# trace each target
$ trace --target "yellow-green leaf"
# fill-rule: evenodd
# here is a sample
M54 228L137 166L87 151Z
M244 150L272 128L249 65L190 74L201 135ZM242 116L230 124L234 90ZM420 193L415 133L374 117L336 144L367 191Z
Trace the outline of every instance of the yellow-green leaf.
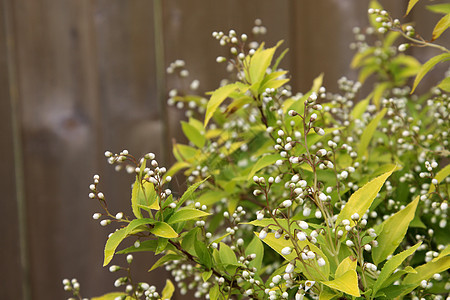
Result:
M346 272L351 270L355 271L357 263L356 258L350 256L342 260L342 261L337 268L335 274L335 278L337 278L343 276Z
M444 53L433 57L423 64L415 78L411 92L411 94L414 92L417 86L423 78L434 66L440 62L442 62L450 60L450 53Z
M103 266L106 266L110 262L114 255L115 251L118 246L122 241L124 239L129 235L127 234L136 233L138 227L149 224L154 224L156 221L152 219L146 218L140 219L135 219L129 223L127 227L119 229L112 234L108 239L105 245L104 254L104 261Z
M182 121L181 120L182 129L185 135L193 144L199 148L203 148L205 144L206 140L204 134L203 134L192 125L186 122Z
M296 264L303 272L308 274L311 276L310 280L321 280L328 279L329 274L330 270L329 263L327 256L315 245L306 240L307 241L297 241L298 246L303 249L307 246L312 251L325 260L325 265L320 267L317 263L317 261L313 261L314 267L308 267L301 264ZM293 248L293 245L291 241L280 238L281 239L276 239L273 233L269 233L263 240L264 244L265 243L288 261L294 260L297 256L296 252L292 251L289 255L285 255L281 253L281 250L286 247L290 247ZM258 236L258 233L255 232L255 235ZM309 268L306 271L305 268Z
M211 214L200 210L189 208L182 208L174 213L169 219L167 222L169 224L173 224L185 221L193 220L210 215Z
M263 50L259 50L252 56L250 60L249 73L249 81L252 85L260 83L263 79L266 73L267 68L269 67L275 52L278 46L283 42L281 40L276 46L268 49Z
M433 12L438 13L446 14L450 13L450 3L441 3L443 4L430 5L426 6L427 9Z
M336 224L340 224L341 220L347 219L352 222L351 217L354 213L358 213L361 217L371 205L384 183L396 168L396 167L391 170L377 177L369 182L352 194L348 202L337 217Z
M236 256L234 252L229 246L224 243L220 243L219 251L219 255L222 263L227 264L237 264L238 262Z
M402 282L402 285L414 285L411 289L404 292L403 295L407 294L417 286L419 285L422 280L427 280L437 273L440 273L450 268L450 257L447 256L435 262L431 261L414 269L418 272L414 274L411 273L407 275Z
M139 177L140 176L136 176L136 180L134 184L133 185L131 201L132 211L136 218L142 218L142 215L138 206L139 203L138 200L143 192L141 183Z
M339 277L331 281L322 281L321 283L331 288L341 291L345 293L356 297L360 297L360 294L358 286L358 280L356 271L352 270L349 270Z
M190 198L196 189L202 184L209 179L209 175L208 177L204 179L201 181L197 182L190 186L188 188L184 194L181 197L178 202L176 209L179 209L184 202Z
M362 159L366 154L368 150L368 147L370 143L378 125L384 116L387 111L387 109L385 108L379 112L370 122L366 127L363 132L361 136L360 142L358 147L358 151L357 151L359 159Z
M313 83L312 87L310 91L313 92L318 93L319 90L323 83L323 81L324 73L321 73L320 75L316 77L313 81Z
M161 300L167 300L171 299L172 296L175 290L175 288L172 282L168 279L166 280L166 284L162 292L162 295Z
M445 78L441 81L437 87L440 88L440 89L450 93L450 77L447 77Z
M172 227L168 224L164 222L156 222L150 232L157 236L167 238L174 238L178 237L178 235Z
M449 28L450 24L450 13L448 13L440 19L433 30L432 37L432 41L436 40L443 32Z
M409 225L415 215L416 208L419 201L419 196L417 196L416 199L409 204L402 210L396 213L390 217L382 223L382 228L377 238L378 243L378 247L374 247L372 250L372 257L375 263L378 264L387 258L387 257L394 252L403 239L407 231Z
M170 253L168 254L167 254L158 259L148 271L149 272L153 270L158 268L158 267L162 266L167 262L182 259L183 257L177 254Z
M114 293L109 293L98 297L94 297L90 300L114 300L118 297L123 296L127 296L126 299L127 300L132 298L128 296L129 295L123 292L112 292Z
M221 87L215 90L212 94L207 106L205 117L204 125L205 129L209 121L214 114L217 109L228 96L237 89L237 88L236 84L230 84Z
M208 270L210 271L206 271L202 273L202 278L204 282L207 282L211 276L213 272L212 270Z
M336 293L335 290L334 290L327 288L323 288L319 296L319 300L330 300L340 295L342 295L342 293Z
M380 66L374 63L366 65L360 70L358 77L358 81L361 83L364 83L368 77L369 77L378 70L380 69ZM378 85L379 86L382 84Z
M449 164L446 166L438 172L435 176L435 178L438 182L439 183L443 181L444 179L450 175L450 164ZM431 184L429 189L429 193L433 192L435 189L435 185L433 184Z
M257 172L263 168L273 164L278 160L282 158L281 157L279 154L273 154L271 155L266 155L260 158L254 165L252 169L248 175L247 176L247 180L250 180L256 173Z
M386 280L388 280L391 275L402 263L406 258L413 254L422 243L421 241L414 246L408 249L399 253L386 262L383 267L373 287L372 295L375 296L377 292L383 285Z
M450 255L450 244L448 245L447 245L445 249L441 251L441 252L437 257L432 260L432 262L433 262L437 261L446 256Z
M383 83L379 83L375 88L373 92L373 98L372 100L376 107L379 108L380 108L380 103L382 98L385 91L389 88L390 84L389 82L381 82Z
M351 113L352 118L355 119L360 119L364 112L365 112L368 105L372 96L373 96L373 93L370 93L365 99L358 102L353 109Z
M410 0L408 4L407 10L405 16L409 14L412 9L416 4L419 1L417 0Z

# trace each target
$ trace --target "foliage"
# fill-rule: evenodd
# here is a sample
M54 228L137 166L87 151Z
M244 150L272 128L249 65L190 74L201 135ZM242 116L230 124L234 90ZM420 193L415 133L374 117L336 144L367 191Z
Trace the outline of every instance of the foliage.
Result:
M180 124L190 144L174 144L173 154L177 161L169 170L160 166L151 152L138 160L125 150L118 154L105 153L110 163L125 167L136 175L131 198L132 217L108 212L104 194L98 190L99 176L94 177L90 197L99 201L106 213L94 213L94 220L104 216L101 225L116 223L122 225L109 236L105 249L104 266L108 265L115 254L126 254L128 263L132 261L131 252L147 251L162 255L150 270L163 266L171 272L181 293L193 290L196 297L212 299L304 299L391 299L405 296L441 298L449 289L450 251L447 218L450 167L444 163L448 157L449 99L448 78L420 96L414 91L422 78L439 62L450 59L448 49L420 38L410 25L406 26L383 10L376 1L372 1L369 16L373 26L364 30L355 27L356 42L351 47L357 51L351 65L359 71L358 82L343 78L339 81L340 93L327 92L322 85L323 75L317 77L309 92L293 94L289 85L288 73L278 65L285 53L276 55L281 43L269 48L231 30L228 35L217 31L212 35L230 50L231 58L218 57L217 62L227 62L235 77L209 94L209 101L201 96L172 91L169 103L188 107L188 121ZM111 271L128 270L128 275L117 280L115 286L125 286L125 291L105 295L96 299L170 299L175 288L170 280L160 295L152 285L132 281L128 268L110 266ZM436 47L441 52L422 65L412 56L401 53L412 45ZM168 187L177 172L187 177L188 189L178 198ZM433 41L449 26L440 20L433 32ZM370 77L375 84L367 96L360 90ZM183 73L184 64L179 62L170 66L169 71ZM133 246L117 251L124 239L133 239ZM79 291L69 280L64 285L81 299ZM409 40L409 44L394 45L402 35ZM410 0L408 14L417 1ZM254 28L263 28L258 20ZM407 85L415 77L412 89ZM440 13L445 8L432 7Z

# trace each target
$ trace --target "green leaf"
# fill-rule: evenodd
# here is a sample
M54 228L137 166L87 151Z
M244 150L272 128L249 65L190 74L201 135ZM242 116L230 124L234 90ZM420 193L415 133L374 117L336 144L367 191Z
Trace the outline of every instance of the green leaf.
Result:
M210 253L208 249L205 244L202 241L196 240L195 239L194 244L195 250L200 263L206 267L207 269L211 269L212 265L212 258Z
M167 238L174 238L178 237L178 235L170 225L164 222L156 222L150 232L157 236Z
M399 245L403 239L407 231L409 225L415 215L416 208L419 201L419 195L414 201L409 204L402 210L396 213L382 223L382 228L377 238L378 243L378 247L374 247L372 250L372 257L374 261L377 265L384 260L391 254L392 254Z
M249 81L252 85L260 83L263 79L270 64L277 48L282 42L281 40L276 46L268 49L263 50L259 50L252 56L250 60L249 71Z
M193 126L187 122L181 121L182 129L185 135L193 144L199 148L203 148L205 144L206 140L204 135Z
M220 292L218 283L216 283L209 291L209 296L210 300L218 300L220 295Z
M407 11L406 12L405 16L407 16L410 12L414 6L415 6L418 1L419 0L410 0L408 3Z
M257 172L263 168L274 164L277 160L281 159L281 156L278 154L273 154L269 155L266 155L262 157L254 164L252 169L248 175L246 180L250 180L256 173Z
M372 97L373 93L370 93L365 99L358 102L353 109L351 113L351 115L354 120L356 119L360 119L365 111Z
M197 156L200 151L198 149L191 147L187 145L177 144L175 144L173 148L173 153L178 162L188 162L192 160Z
M169 224L174 224L180 222L191 220L193 220L210 215L211 214L200 210L189 208L182 208L174 213L169 219L167 222Z
M157 242L156 240L148 240L140 242L140 246L136 248L134 245L132 246L116 252L118 254L125 254L137 252L144 252L142 251L149 252L153 252L156 250Z
M450 93L450 77L447 77L445 78L441 81L437 87L440 88L440 89Z
M238 263L236 256L233 250L227 245L223 243L220 243L219 254L222 263L227 264L231 264L233 265Z
M358 153L358 157L361 159L365 156L368 150L368 147L376 130L377 127L381 120L384 116L387 111L387 109L385 108L377 114L370 122L366 127L362 133L357 153Z
M427 280L437 273L440 273L450 268L450 257L447 256L442 258L437 261L433 262L433 261L427 263L416 268L417 273L413 274L409 274L403 279L402 285L412 285L412 288L402 293L402 295L408 294L412 290L419 285L422 280Z
M366 80L368 78L378 70L380 69L380 66L375 63L370 63L372 64L368 64L361 68L361 69L358 76L358 80L360 83L364 83Z
M159 267L164 265L167 262L181 259L183 257L177 254L170 253L165 255L156 261L155 264L147 271L149 272Z
M351 63L351 68L355 69L361 67L366 58L370 55L375 51L375 48L373 47L368 47L362 52L357 52L354 56Z
M166 250L168 245L169 245L168 240L168 238L159 237L157 240L157 244L156 248L154 252L156 252L153 254L157 255L161 253L165 250Z
M450 53L444 53L433 57L423 64L418 73L414 81L413 87L410 93L411 94L414 92L417 86L423 78L434 66L440 62L444 62L445 61L450 60Z
M249 265L249 268L255 267L258 271L258 272L261 271L262 262L264 255L264 248L263 244L259 238L260 237L254 236L252 240L247 246L245 249L245 255L247 256L255 253L256 257L256 258L251 261Z
M115 253L115 251L118 246L122 241L122 240L126 238L128 234L132 233L136 233L136 229L141 226L149 224L154 224L156 221L152 219L144 218L142 219L135 219L129 223L127 227L119 229L112 234L108 239L105 246L104 253L104 261L103 266L108 265Z
M208 270L210 271L206 271L202 273L202 278L204 282L208 281L208 280L211 276L213 272L212 270Z
M450 175L450 164L449 164L446 166L437 173L436 172L435 179L439 182L437 183L441 183L444 179ZM435 185L433 184L431 184L429 189L429 193L430 193L434 192L435 188Z
M433 12L438 13L446 14L450 13L450 3L441 3L443 4L439 4L426 6L427 9Z
M422 243L421 241L414 246L400 253L399 253L393 257L385 263L373 287L372 295L375 296L377 292L389 278L394 271L399 267L406 258L413 254Z
M384 299L400 299L396 297L398 297L402 295L407 294L417 287L417 285L406 285L402 283L401 285L392 285L388 287L384 288L378 292L379 296L380 294L384 296Z
M179 209L184 202L189 199L197 188L203 183L209 179L209 175L208 177L190 186L189 187L184 194L183 194L178 202L176 209Z
M349 270L339 277L331 281L322 281L323 284L331 288L341 291L345 293L356 297L360 297L357 274L355 270Z
M195 242L198 238L198 232L200 231L200 227L196 227L191 230L185 235L184 236L181 242L181 247L190 253L195 253L192 251L194 248L194 244Z
M380 107L380 102L382 98L385 91L389 88L390 84L389 82L384 82L377 84L373 92L373 98L372 100L375 105L379 110Z
M381 175L372 180L359 189L354 193L353 193L345 206L341 211L336 221L336 224L340 224L344 219L350 220L352 223L351 217L354 213L358 213L361 217L371 205L373 201L389 176L393 173L396 168L393 168L392 170Z
M128 297L128 294L121 292L112 292L114 293L109 293L101 296L99 297L94 297L90 300L114 300L118 297L123 296L127 296L126 299L131 299L131 297Z
M233 92L237 89L237 88L236 84L228 84L217 89L213 92L207 106L205 117L204 125L205 129L209 121L214 114L217 109L226 98Z
M450 27L450 13L448 13L440 19L433 30L432 37L432 41L436 40L442 33Z
M319 300L330 300L338 296L342 295L342 293L336 293L338 292L333 289L325 288L323 288L319 296Z
M172 282L168 279L166 280L166 284L162 292L162 295L161 300L167 300L171 299L172 296L175 290L175 288Z

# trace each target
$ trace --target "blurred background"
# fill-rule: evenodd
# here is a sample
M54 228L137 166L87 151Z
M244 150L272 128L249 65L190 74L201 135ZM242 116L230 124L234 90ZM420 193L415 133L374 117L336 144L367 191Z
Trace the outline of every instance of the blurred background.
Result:
M200 80L199 93L216 89L226 73L224 65L217 65L215 57L228 54L210 34L214 31L235 29L238 34L251 32L255 19L260 18L267 29L264 39L269 47L284 39L282 47L290 49L281 65L290 71L292 90L306 92L315 77L324 71L327 90L336 91L336 82L342 75L356 80L356 72L348 67L354 52L348 48L353 39L352 28L367 26L368 0L225 0L152 0L0 0L0 132L2 165L0 171L0 233L0 299L66 299L71 295L63 291L62 278L78 278L83 297L97 296L113 290L114 280L120 275L102 267L104 243L111 228L102 227L90 216L101 209L99 204L87 197L93 174L100 174L100 189L105 193L111 211L128 213L131 194L130 185L134 178L124 172L117 173L106 162L103 151L119 152L125 148L138 157L150 151L156 153L159 163L169 166L172 161L171 140L184 141L178 122L186 116L175 108L166 106L169 90L173 88L188 88L193 79ZM402 22L410 21L418 23L417 31L430 39L432 30L440 16L423 9L424 5L440 3L421 0L406 20L402 19L408 0L385 0L380 3ZM136 280L145 281L162 289L168 274L162 269L146 273L156 258L146 254L137 256L132 267ZM165 75L165 69L175 59L183 59L190 74L187 79ZM438 53L432 49L414 49L420 62ZM118 256L112 263L125 265L125 258ZM427 78L434 82L431 73Z

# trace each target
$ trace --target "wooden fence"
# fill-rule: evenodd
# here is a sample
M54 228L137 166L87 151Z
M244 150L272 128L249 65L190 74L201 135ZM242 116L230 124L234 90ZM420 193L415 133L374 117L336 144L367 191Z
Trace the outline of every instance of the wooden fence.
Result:
M307 91L314 77L324 71L326 85L334 90L338 78L343 75L355 76L348 66L353 54L347 46L353 39L352 26L367 26L366 12L369 1L351 0L202 0L1 0L0 45L0 128L2 165L0 171L0 210L1 246L0 299L63 299L70 296L63 291L61 279L77 277L81 284L83 296L96 296L111 290L116 276L101 267L104 241L110 229L101 227L90 216L99 209L98 204L87 197L93 174L101 174L100 186L108 198L112 211L128 210L132 177L124 173L116 173L106 163L102 153L107 150L118 152L125 148L137 155L153 151L167 164L171 162L170 151L171 136L181 140L177 123L183 114L165 105L168 89L189 85L176 78L166 77L164 71L170 62L178 58L186 60L192 79L199 79L201 92L215 89L225 72L215 62L215 57L226 53L211 36L211 31L235 29L239 33L250 32L255 18L261 18L268 29L267 44L272 46L281 38L290 50L283 63L290 71L294 90ZM136 272L136 277L162 288L168 274L163 271L146 272L146 268ZM413 13L410 18L423 24L424 32L430 32L437 18L426 11L420 14ZM407 1L380 1L397 16L403 16ZM136 255L137 265L150 265L156 259L147 255ZM125 264L121 257L116 263Z

